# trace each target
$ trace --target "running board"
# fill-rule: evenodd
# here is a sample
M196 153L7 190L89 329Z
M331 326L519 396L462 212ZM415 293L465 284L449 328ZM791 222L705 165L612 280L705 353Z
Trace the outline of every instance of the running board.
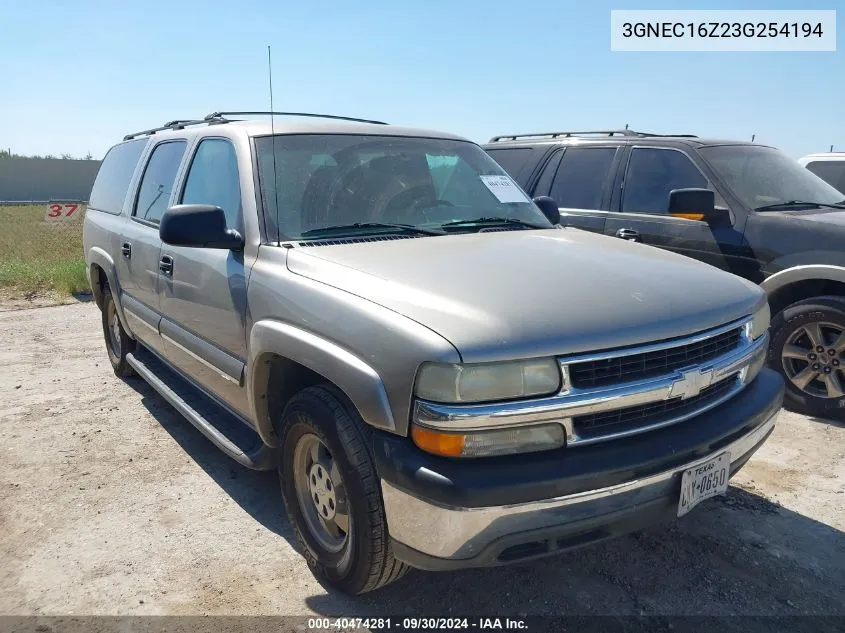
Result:
M223 452L245 467L256 470L273 470L276 466L276 449L266 445L254 430L238 417L231 413L148 350L139 346L135 352L127 354L126 359L130 366L194 426Z

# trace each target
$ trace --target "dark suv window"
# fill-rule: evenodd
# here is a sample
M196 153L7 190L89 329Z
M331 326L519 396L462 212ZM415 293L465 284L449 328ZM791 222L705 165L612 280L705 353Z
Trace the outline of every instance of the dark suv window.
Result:
M561 208L584 209L600 209L604 190L610 176L611 168L617 147L568 147L564 152L557 169L549 194Z
M118 215L122 210L130 182L147 141L147 138L121 143L111 148L103 159L89 197L89 208L95 209Z
M503 148L501 149L487 149L486 151L517 183L524 187L526 184L525 179L530 176L530 171L529 167L534 163L531 155L535 152L534 148Z
M806 165L807 169L840 191L845 192L845 160L839 161L817 161L811 162Z
M668 202L669 194L673 189L690 188L709 188L709 182L687 156L681 152L670 149L648 148L633 148L625 177L622 204L622 212L664 213L668 212Z
M235 150L229 141L222 139L205 139L200 144L193 157L181 201L185 204L210 204L222 208L226 216L228 228L239 229L241 201L239 175Z
M162 143L155 147L145 168L133 214L137 218L158 224L169 203L178 169L186 148L186 141L172 141Z

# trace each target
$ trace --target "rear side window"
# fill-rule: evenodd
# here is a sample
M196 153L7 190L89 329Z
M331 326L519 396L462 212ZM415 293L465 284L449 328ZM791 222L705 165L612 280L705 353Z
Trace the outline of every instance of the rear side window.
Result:
M155 147L145 168L133 214L136 218L158 224L169 203L178 169L186 148L186 141L172 141L162 143Z
M806 165L807 169L840 191L845 193L845 160L840 161L817 161L811 162Z
M582 209L592 210L601 208L603 193L611 174L611 169L617 147L569 147L565 151L561 159L551 187L550 195L561 208Z
M625 178L622 205L622 212L637 212L659 214L668 212L669 195L672 190L686 188L709 188L709 182L687 156L679 151L669 149L647 148L633 148Z
M116 145L109 150L102 162L89 197L89 208L95 209L109 213L117 214L121 212L128 191L129 185L136 168L139 159L148 139L138 139Z
M532 155L535 150L532 148L510 148L506 149L486 149L487 153L519 184L524 187L529 176L534 159Z
M221 139L206 139L201 142L193 157L181 201L185 204L211 204L223 209L227 222L227 228L240 229L241 200L239 175L235 150L229 141Z

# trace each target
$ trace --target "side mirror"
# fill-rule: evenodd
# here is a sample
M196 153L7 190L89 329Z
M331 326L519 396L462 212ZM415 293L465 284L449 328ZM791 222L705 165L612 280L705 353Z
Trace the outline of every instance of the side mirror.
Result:
M160 222L159 231L160 239L166 244L175 246L198 247L235 250L243 248L244 240L238 231L226 228L226 219L223 209L217 206L200 204L185 204L172 206L166 210Z
M559 225L561 218L558 206L554 199L548 196L540 196L533 199L533 201L549 221L554 225Z
M700 188L673 189L669 195L668 214L676 217L709 222L721 216L715 209L715 194L712 190Z

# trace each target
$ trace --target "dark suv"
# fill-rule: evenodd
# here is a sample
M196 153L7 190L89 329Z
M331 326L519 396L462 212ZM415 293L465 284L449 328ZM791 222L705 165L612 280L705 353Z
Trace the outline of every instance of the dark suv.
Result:
M787 405L806 414L845 413L845 375L841 361L845 351L845 202L843 194L775 148L743 142L704 139L689 135L658 135L625 130L496 136L484 148L532 197L550 196L561 210L561 224L671 250L734 273L761 285L767 291L773 315L769 363L787 379Z

